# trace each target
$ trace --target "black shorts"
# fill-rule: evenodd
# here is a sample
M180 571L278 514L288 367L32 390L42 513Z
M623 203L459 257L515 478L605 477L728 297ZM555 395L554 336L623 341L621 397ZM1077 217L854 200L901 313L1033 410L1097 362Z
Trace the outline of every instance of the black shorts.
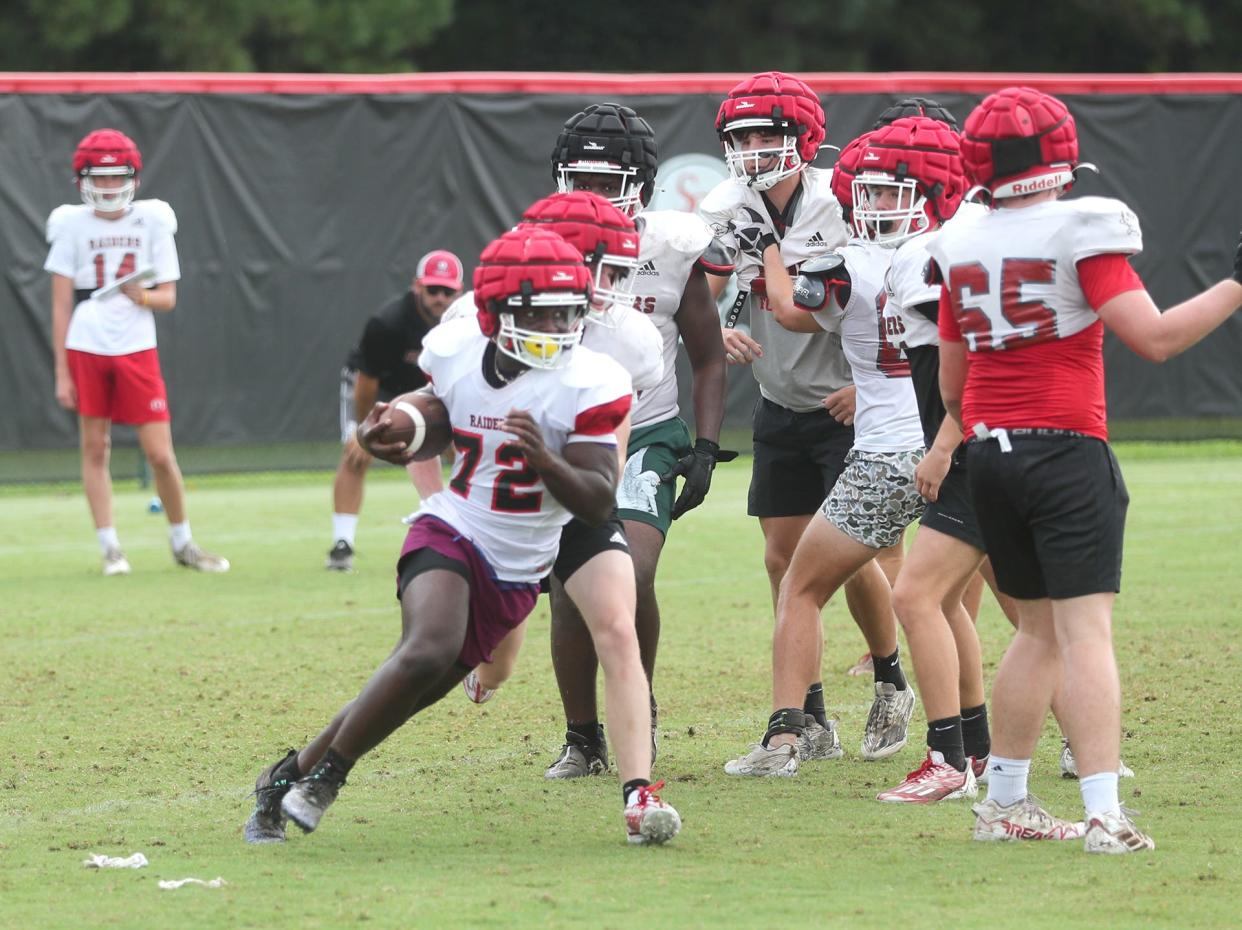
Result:
M938 499L934 502L928 502L921 520L921 525L961 541L981 551L985 550L984 542L977 522L971 497L963 447L959 448L953 455L952 463L939 489Z
M845 468L845 458L854 443L854 428L837 422L826 409L798 413L760 396L754 412L752 477L748 501L748 515L759 517L809 516L815 514Z
M575 517L563 527L558 555L551 572L563 585L585 564L600 553L613 550L629 553L628 540L621 520L615 509L603 524L593 527Z
M1105 441L1085 436L1023 436L1010 432L1012 452L1003 452L997 440L973 441L967 447L969 485L978 523L1001 591L1018 599L1062 599L1120 590L1124 525L1129 498L1116 457Z

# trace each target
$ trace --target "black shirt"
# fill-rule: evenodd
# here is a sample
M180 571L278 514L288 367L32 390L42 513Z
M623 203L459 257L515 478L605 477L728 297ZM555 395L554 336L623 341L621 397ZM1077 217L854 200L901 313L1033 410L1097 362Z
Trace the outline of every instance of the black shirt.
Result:
M414 293L408 290L402 296L395 298L368 320L359 344L350 352L346 365L376 379L381 397L389 398L421 388L428 382L417 362L424 339L430 328L419 313Z

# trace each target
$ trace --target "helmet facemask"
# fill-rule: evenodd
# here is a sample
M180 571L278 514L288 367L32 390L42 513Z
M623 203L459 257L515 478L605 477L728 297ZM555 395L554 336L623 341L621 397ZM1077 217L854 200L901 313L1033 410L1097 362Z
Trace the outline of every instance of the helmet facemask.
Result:
M638 259L604 252L597 258L586 256L594 284L591 302L586 315L591 322L608 328L615 328L618 324L615 313L628 311L639 263Z
M137 175L131 167L123 165L112 167L95 167L84 169L77 181L81 197L85 204L100 212L109 213L118 212L127 208L132 201L137 189ZM127 179L122 185L114 187L97 186L92 179L100 177L121 177Z
M857 235L861 238L889 248L895 247L931 228L932 224L927 211L928 201L915 178L899 179L887 174L859 173L852 180L852 219Z
M758 131L774 135L782 132L769 120L758 119L736 121L727 125L722 138L726 164L733 179L759 191L769 190L781 181L800 172L804 165L798 150L798 136L783 133L781 146L744 149L744 139L748 131Z
M588 295L572 292L548 292L535 294L512 296L499 309L498 318L499 325L495 340L499 351L528 367L538 369L556 369L568 363L571 349L580 342L583 332L584 318L589 306ZM521 320L528 325L519 325L518 316L530 316L532 311L538 314L537 318L551 323L553 328L546 329L532 328L526 320Z
M637 216L643 208L643 186L637 167L624 167L612 162L578 160L558 164L556 172L558 193L565 193L585 190L604 197L616 208L631 218ZM619 179L619 184L615 187L609 185L607 190L598 189L601 184L581 186L576 180L575 175L602 176L608 180Z

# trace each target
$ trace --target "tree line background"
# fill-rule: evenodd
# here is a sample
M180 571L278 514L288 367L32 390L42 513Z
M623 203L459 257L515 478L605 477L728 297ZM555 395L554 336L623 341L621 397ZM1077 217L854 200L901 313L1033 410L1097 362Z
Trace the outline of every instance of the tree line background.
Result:
M698 3L639 0L617 3L551 0L267 0L8 0L0 11L0 68L13 71L244 71L270 72L561 71L849 71L909 70L1095 72L1232 71L1238 68L1237 36L1242 35L1242 0L1071 0L1026 4L989 0L792 0L770 4L757 0L707 0Z

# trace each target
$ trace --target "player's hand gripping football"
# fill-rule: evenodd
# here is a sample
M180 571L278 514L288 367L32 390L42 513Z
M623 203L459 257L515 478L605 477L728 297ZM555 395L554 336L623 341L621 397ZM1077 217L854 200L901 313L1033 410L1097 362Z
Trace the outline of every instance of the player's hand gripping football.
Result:
M413 461L413 455L408 448L408 443L387 441L385 435L392 418L388 414L390 404L383 402L377 402L365 418L358 426L355 435L359 446L369 454L394 464L404 466Z
M716 463L730 461L737 457L738 452L719 449L718 443L699 437L690 453L683 457L665 474L660 477L661 483L671 483L680 475L684 478L682 490L674 503L671 514L673 519L677 519L703 502L710 488L712 474Z

